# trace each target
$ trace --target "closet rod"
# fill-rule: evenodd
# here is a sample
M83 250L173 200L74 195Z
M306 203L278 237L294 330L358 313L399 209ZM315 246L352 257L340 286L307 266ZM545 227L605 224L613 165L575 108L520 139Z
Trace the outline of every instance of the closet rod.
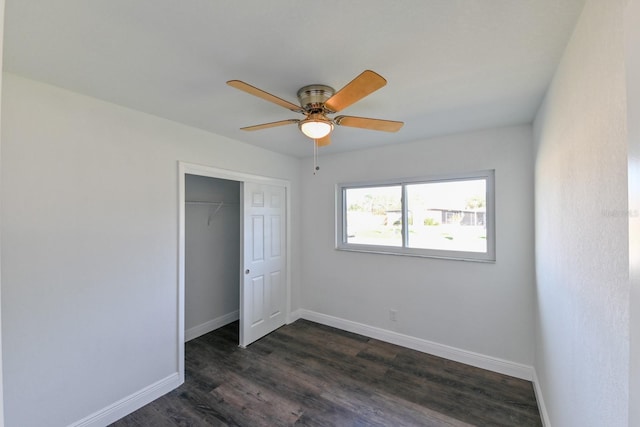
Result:
M219 204L228 205L239 205L239 203L226 202L218 201L188 201L184 202L187 204L206 205L221 205Z

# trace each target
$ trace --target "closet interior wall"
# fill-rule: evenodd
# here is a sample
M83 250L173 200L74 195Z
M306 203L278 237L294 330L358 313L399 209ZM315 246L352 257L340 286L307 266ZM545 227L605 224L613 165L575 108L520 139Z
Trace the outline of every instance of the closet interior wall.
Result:
M194 175L186 175L185 187L185 229L185 340L188 341L238 319L239 315L240 257L240 182Z

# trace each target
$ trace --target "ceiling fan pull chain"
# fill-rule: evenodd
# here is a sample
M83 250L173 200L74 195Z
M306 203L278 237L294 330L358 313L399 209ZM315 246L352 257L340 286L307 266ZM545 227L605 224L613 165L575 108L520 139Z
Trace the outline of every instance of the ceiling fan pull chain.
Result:
M317 171L320 169L318 165L317 166L318 148L318 140L314 138L314 175L316 175L316 171Z

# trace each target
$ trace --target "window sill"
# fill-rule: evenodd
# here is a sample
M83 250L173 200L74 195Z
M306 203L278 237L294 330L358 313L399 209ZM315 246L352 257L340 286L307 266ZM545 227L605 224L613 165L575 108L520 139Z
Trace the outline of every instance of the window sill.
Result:
M337 251L355 252L368 253L384 255L405 256L420 258L443 259L441 260L461 261L496 264L496 258L484 253L479 254L466 252L442 251L427 251L418 249L400 248L402 247L391 248L376 246L360 245L336 246Z

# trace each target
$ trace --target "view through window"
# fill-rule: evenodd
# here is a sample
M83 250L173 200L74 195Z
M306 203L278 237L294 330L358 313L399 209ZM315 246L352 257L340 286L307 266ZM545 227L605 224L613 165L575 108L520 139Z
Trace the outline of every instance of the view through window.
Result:
M485 260L493 260L493 170L479 173L452 177L440 177L394 183L345 185L339 186L340 198L340 227L338 238L338 249L364 250L424 256L433 256Z

